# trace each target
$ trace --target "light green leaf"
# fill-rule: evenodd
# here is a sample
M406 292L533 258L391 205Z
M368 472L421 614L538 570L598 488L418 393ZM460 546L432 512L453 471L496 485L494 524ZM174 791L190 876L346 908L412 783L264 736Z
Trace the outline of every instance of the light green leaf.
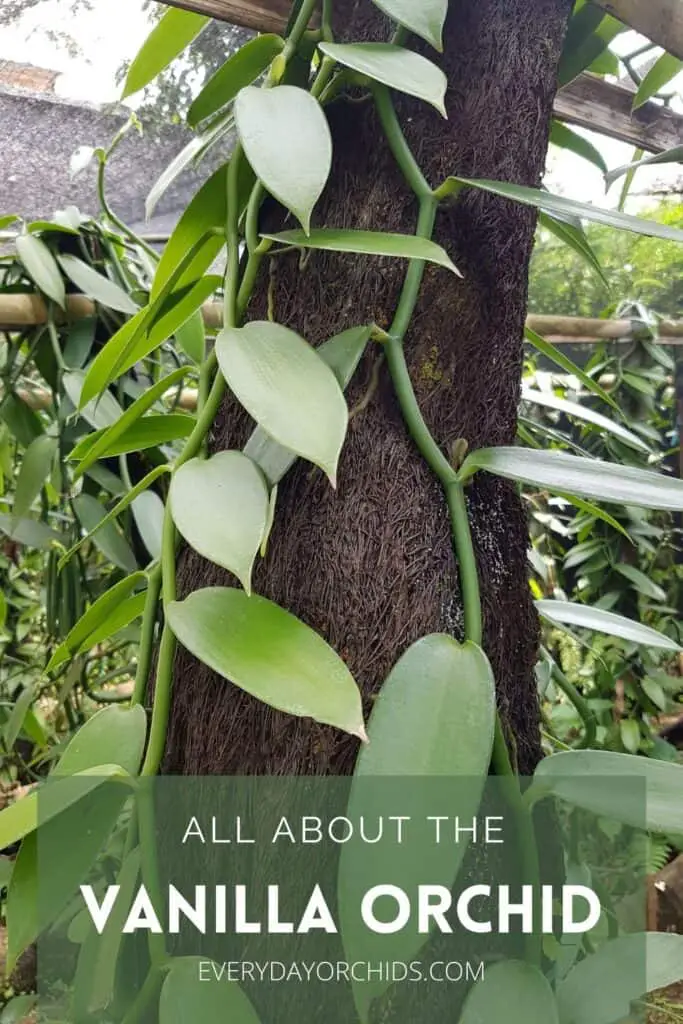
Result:
M536 966L519 961L509 960L487 966L484 979L473 986L464 1004L459 1024L489 1024L506 1019L516 1019L527 1024L559 1024L558 1007L550 984Z
M636 110L657 94L674 78L683 70L683 60L669 53L663 53L641 81L633 103L633 109Z
M605 522L624 536L627 540L631 541L629 534L622 524L598 505L584 500L574 495L561 492L556 492L558 497L563 499L568 503L596 518Z
M155 447L188 437L191 433L196 421L193 416L177 413L146 415L132 424L101 453L100 458L113 456ZM78 460L86 456L92 446L100 441L103 435L103 431L98 431L83 438L70 453L69 459Z
M112 521L98 529L93 538L93 543L110 562L127 572L134 572L137 567L136 558L126 538ZM106 510L96 498L82 492L73 501L74 511L81 525L86 532L93 533L95 529L107 515Z
M546 452L513 447L500 447L478 450L468 455L459 473L460 480L465 481L480 469L511 479L536 485L560 492L577 494L583 497L639 507L675 511L683 509L683 482L659 473L554 451Z
M38 999L38 994L27 994L25 995L20 995L10 999L5 1005L0 1015L0 1024L25 1024L26 1021L31 1019L31 1011L36 1007Z
M236 575L247 593L251 593L251 575L254 561L264 535L268 514L269 497L263 476L251 460L240 452L223 451L206 460L194 459L184 464L173 476L170 492L171 510L174 522L184 538L199 554Z
M88 424L97 430L106 428L118 420L124 411L112 393L104 390L100 396L85 403L79 411ZM64 389L75 408L79 409L86 377L85 371L78 369L64 374L62 381Z
M155 491L145 490L133 499L131 507L134 520L144 545L152 560L157 560L161 559L164 515L164 503Z
M196 365L200 365L204 361L206 350L206 334L202 312L198 308L188 319L185 323L175 330L175 340L181 351Z
M586 137L571 129L566 124L554 118L551 127L550 140L551 144L570 151L596 166L603 174L607 174L607 166L601 152Z
M632 642L655 648L669 650L680 650L679 646L667 636L640 623L617 614L587 605L550 599L536 600L536 608L543 617L556 624L573 626L597 631Z
M319 635L287 611L259 596L248 597L243 591L230 588L209 588L196 591L183 601L170 603L167 610L168 622L174 634L188 650L220 675L276 709L331 725L365 739L360 693L353 678L342 660Z
M683 834L683 766L611 751L585 750L558 753L544 759L537 767L532 785L525 796L532 803L548 795L553 795L594 814L612 819L639 829L668 834Z
M162 397L168 389L181 380L189 371L189 367L179 367L147 390L112 422L110 426L94 435L86 436L76 447L69 457L74 459L77 448L84 452L74 473L74 480L78 479L94 462L110 453L118 441Z
M373 331L373 325L348 329L323 343L316 350L320 357L332 370L342 390L346 390L355 372ZM289 449L282 446L272 439L261 426L256 426L244 449L244 454L259 466L271 486L277 485L297 460L297 456Z
M619 406L613 397L601 387L597 381L577 365L556 346L551 343L527 326L524 333L527 341L546 358L579 380L592 393L611 406L616 412L620 413Z
M128 71L121 98L124 99L145 87L178 56L182 53L208 23L210 19L206 16L180 9L172 8L166 12L147 38L131 64Z
M652 579L635 566L626 563L622 563L615 566L616 571L629 580L640 593L646 597L658 602L662 603L666 602L667 598L666 592L660 587L652 581Z
M145 202L145 213L146 219L150 220L158 203L170 187L190 164L198 164L218 140L234 128L234 120L231 115L222 118L205 131L191 138L187 144L164 169L150 190Z
M50 528L47 524L31 519L17 519L13 516L8 514L0 514L0 531L10 539L32 548L49 549L55 543L63 543L63 537L56 531Z
M91 605L80 619L73 627L48 663L46 671L53 671L66 660L91 646L89 639L95 632L99 632L112 617L123 602L142 586L146 579L144 572L134 572L107 590Z
M318 101L305 90L294 86L284 85L274 89L261 89L250 86L239 91L234 107L237 130L251 167L270 193L297 217L305 231L309 231L312 212L325 186L331 169L332 141L326 117Z
M654 237L683 242L683 230L672 226L631 216L616 210L606 209L583 203L542 190L505 182L457 177L451 177L437 190L437 194L441 197L457 192L463 185L476 188L544 211L559 217L575 217L604 224L614 228Z
M625 750L632 754L637 754L640 748L641 738L639 723L633 719L622 719L619 724L621 740Z
M11 214L0 216L0 230L3 230L11 225L21 219L19 215Z
M308 236L303 231L294 230L262 236L271 240L287 246L369 255L389 256L399 258L423 260L437 264L461 276L443 248L430 240L411 235L344 229L313 229Z
M25 269L29 276L43 293L63 308L65 304L65 286L57 264L53 255L45 242L31 234L21 234L16 239L16 247L18 255Z
M115 785L101 786L102 778L93 779L98 787L94 792L88 790L86 781L74 783L73 779L50 782L37 795L37 822L40 826L39 832L32 832L25 837L15 864L7 902L8 946L8 961L13 964L46 927L53 923L72 899L80 883L84 881L115 823L127 794L126 789ZM65 802L71 795L70 803L56 817L47 820L48 791L63 786Z
M609 942L576 965L558 987L557 994L562 1024L608 1024L631 1017L630 1004L650 992L667 987L683 978L683 936L664 933L643 933L624 935Z
M124 290L116 284L96 271L85 262L70 254L56 256L62 269L67 276L79 289L84 294L100 304L123 313L134 315L138 310L138 306Z
M564 413L574 418L600 427L602 431L613 435L617 437L630 447L647 453L651 451L650 447L639 437L618 423L599 413L588 406L559 397L554 394L522 385L521 397L523 402L529 402Z
M159 1006L159 1024L185 1024L192 1019L205 1024L224 1024L228 1021L232 1024L259 1024L259 1018L247 996L237 983L223 980L219 983L207 983L200 980L198 958L178 958L173 961L162 988ZM220 977L220 966L215 964L215 974Z
M283 51L284 41L280 36L266 33L255 37L247 42L222 65L208 80L190 107L187 117L188 124L193 127L218 111L232 101L242 89L250 85L265 71L276 56Z
M51 776L70 776L86 770L95 768L103 762L119 764L129 775L134 776L138 773L144 752L147 724L146 713L141 704L131 708L125 708L112 704L99 710L81 726L66 746Z
M422 38L439 51L443 51L443 29L448 9L448 0L422 0L417 4L412 0L374 0L375 4L389 17L396 22Z
M544 228L556 236L560 241L569 246L579 255L599 278L606 290L610 290L609 284L595 252L589 242L581 222L577 219L571 220L550 215L541 211L538 220L539 227Z
M17 520L26 516L45 483L49 478L58 443L56 438L46 435L41 435L33 441L24 454L17 480L13 508L13 515Z
M683 162L683 145L681 145L660 153L639 159L631 163L619 167L605 174L605 179L606 187L609 189L613 183L621 177L643 166Z
M33 687L30 685L24 689L16 700L9 717L3 729L3 737L5 749L11 752L22 729L27 714L32 704L35 697Z
M333 373L313 348L296 333L275 323L255 321L240 329L225 328L216 340L216 352L221 370L229 386L246 410L276 441L322 468L334 485L339 457L347 429L348 412L343 394Z
M322 52L339 63L373 80L430 103L446 118L445 99L447 80L443 71L430 61L414 51L386 43L363 43L341 44L323 42L318 45Z
M222 280L216 275L208 275L173 292L168 297L159 303L148 306L141 310L115 333L98 353L88 369L82 388L80 403L84 405L102 393L113 380L125 373L137 363L145 358L185 323L216 290Z

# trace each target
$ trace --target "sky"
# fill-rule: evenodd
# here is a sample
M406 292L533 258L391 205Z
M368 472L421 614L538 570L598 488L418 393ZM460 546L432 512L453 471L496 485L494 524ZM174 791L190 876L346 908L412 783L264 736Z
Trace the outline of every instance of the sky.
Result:
M134 56L150 28L148 17L143 9L143 0L92 0L92 11L84 10L74 18L67 0L44 0L25 14L17 24L0 29L0 57L60 71L55 92L66 98L102 103L117 100L120 88L114 79L122 62ZM585 161L566 152L550 149L546 186L573 198L610 206L618 202L619 184L606 196L601 173ZM628 163L632 158L632 148L626 144L586 133L598 147L610 168ZM676 167L642 168L636 179L632 209L642 205L636 194L657 183L676 180ZM615 45L630 53L637 43L635 32L618 37Z

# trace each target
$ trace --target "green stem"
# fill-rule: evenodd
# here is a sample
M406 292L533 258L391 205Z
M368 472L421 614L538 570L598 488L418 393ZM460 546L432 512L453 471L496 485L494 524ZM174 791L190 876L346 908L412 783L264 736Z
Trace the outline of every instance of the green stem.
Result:
M585 699L571 682L545 649L541 647L541 654L550 660L552 677L554 681L574 706L581 719L584 726L584 735L580 742L573 749L584 749L592 747L595 743L597 732L597 721L593 712Z
M482 646L483 632L481 598L477 565L472 538L464 487L456 481L447 486L446 493L450 514L454 545L458 555L464 614L464 627L466 638L478 646Z
M432 197L432 191L409 147L399 122L388 88L382 85L376 85L373 90L376 108L386 137L392 152L408 184L418 199L428 196Z
M143 985L130 1008L122 1020L120 1024L143 1024L150 1019L150 1011L159 994L164 975L163 969L152 966Z
M150 574L148 578L148 585L143 616L136 674L133 694L131 700L131 706L143 703L151 664L159 594L161 589L161 570L158 565Z
M314 11L318 3L318 0L303 0L301 9L295 21L284 48L282 56L286 64L294 55L303 36L308 26Z
M141 780L137 789L136 814L139 833L141 861L141 872L144 884L158 917L163 918L163 906L157 854L157 844L155 824L153 782ZM148 947L153 969L162 967L168 960L164 933L155 933L150 930L148 934Z

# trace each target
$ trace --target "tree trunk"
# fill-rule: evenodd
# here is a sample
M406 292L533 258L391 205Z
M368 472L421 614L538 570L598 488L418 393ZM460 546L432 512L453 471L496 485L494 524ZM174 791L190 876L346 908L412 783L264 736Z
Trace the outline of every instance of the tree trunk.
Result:
M363 690L367 711L393 664L410 644L431 631L445 631L462 638L462 606L444 496L406 433L378 345L367 354L347 395L353 414L334 492L320 471L300 462L280 486L276 522L266 557L255 572L255 591L283 605L321 633L345 660ZM426 421L445 452L460 437L472 448L515 443L528 272L536 218L532 210L470 189L455 204L439 213L435 235L463 272L463 281L436 266L427 269L419 305L405 344L409 368ZM538 186L544 169L557 68L572 0L451 0L442 63L449 80L447 121L419 101L396 96L400 120L428 181L436 187L450 172ZM217 676L180 649L176 659L174 703L165 763L166 772L197 774L339 774L351 771L358 744L341 732L273 711ZM478 475L467 494L482 588L486 649L495 673L500 705L521 771L531 771L539 757L539 718L534 677L539 628L528 588L526 513L514 488L499 479ZM372 321L389 325L406 271L403 261L319 253L310 255L301 271L297 256L277 257L261 280L249 316L264 318L269 284L273 290L275 318L316 344L347 328ZM317 224L414 233L417 206L385 143L372 103L341 100L328 111L335 144L334 172L316 214ZM387 39L388 23L369 0L335 0L338 40ZM251 425L228 399L210 437L212 451L242 446ZM180 592L229 582L227 574L186 550L180 562ZM273 204L263 217L275 225L282 223L282 211Z

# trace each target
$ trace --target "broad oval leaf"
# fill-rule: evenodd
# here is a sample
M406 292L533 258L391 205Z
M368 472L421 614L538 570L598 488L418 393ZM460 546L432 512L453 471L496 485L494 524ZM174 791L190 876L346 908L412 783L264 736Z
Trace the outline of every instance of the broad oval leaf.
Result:
M241 90L235 102L235 117L237 129L249 163L268 191L294 214L308 233L313 209L323 191L331 170L332 154L332 141L326 117L318 101L305 90L294 86L285 85L272 89L261 89L250 86Z
M172 8L166 12L147 38L131 64L127 74L121 99L124 99L148 85L169 64L183 52L210 20L207 16L180 9Z
M595 750L580 750L558 753L544 759L537 768L527 798L532 803L550 794L599 816L607 817L638 829L667 834L683 834L683 766L623 753Z
M269 497L263 476L252 461L240 452L224 451L207 460L194 459L184 464L173 476L170 492L171 512L176 526L185 539L200 555L235 574L248 594L251 590L251 575L254 561L261 545L268 517Z
M29 276L43 293L63 308L65 304L65 286L56 261L48 246L42 240L31 234L18 235L15 242L18 255L25 269Z
M652 450L644 441L628 429L585 405L562 398L554 394L528 387L523 385L521 393L522 401L529 402L549 408L600 427L603 432L610 433L619 438L627 445L632 448L648 453Z
M81 292L100 304L123 313L134 315L138 310L138 306L122 288L96 271L85 262L70 254L64 254L57 257L60 266L69 279L79 288Z
M23 518L29 511L34 501L38 496L44 484L49 478L58 443L57 438L46 435L40 435L31 444L25 452L22 460L19 474L17 479L13 507L13 516L17 519Z
M299 230L292 230L270 235L266 233L263 237L287 246L369 255L373 255L422 260L441 266L461 276L448 255L442 247L430 240L418 236L348 229L325 228L312 230L309 235Z
M448 0L420 0L419 4L413 0L374 0L375 5L392 19L429 43L437 50L442 51L443 47L443 29L448 9Z
M447 80L443 71L430 61L414 51L388 43L361 43L341 44L323 42L318 45L322 52L339 63L373 80L429 103L446 118L445 99ZM412 10L416 9L418 5L412 4Z
M459 1024L490 1024L512 1018L528 1024L559 1024L558 1007L550 984L536 966L519 961L510 960L487 966L484 979L475 984L465 1002Z
M237 983L224 980L206 983L200 979L199 958L177 958L172 961L172 965L165 979L161 992L159 1007L159 1024L185 1024L192 1019L205 1024L225 1024L226 1020L233 1024L259 1024L259 1018L247 996ZM221 978L221 967L215 964L215 977Z
M658 989L667 987L683 978L683 935L661 933L640 933L621 936L609 942L577 964L558 986L557 994L562 1024L611 1024L615 1021L630 1018L631 1003Z
M322 468L334 485L339 457L347 430L348 412L343 393L332 371L309 344L293 331L275 323L254 321L241 328L225 328L216 339L216 353L221 370L229 386L246 410L276 441Z
M131 573L137 568L137 562L134 554L126 538L114 522L107 523L95 532L95 527L100 525L102 521L107 515L106 510L97 499L85 493L80 493L73 501L73 509L81 525L86 532L93 533L93 543L110 562L125 571Z
M211 76L189 108L187 120L190 125L194 126L214 114L233 100L242 89L250 85L265 71L276 56L281 53L285 42L279 35L266 33L255 37L246 43L235 53Z
M638 88L633 104L633 110L637 109L658 93L674 78L683 71L683 60L670 53L663 53L643 78Z
M109 705L98 711L79 728L66 747L52 775L57 776L73 775L84 770L95 768L102 763L118 763L131 777L138 773L144 751L147 723L145 710L141 705L125 708L115 705Z
M573 626L597 631L632 642L655 648L677 651L681 649L676 642L654 629L615 613L579 603L547 599L535 601L538 612L545 618L557 624Z
M124 601L142 586L146 578L144 572L135 572L108 589L90 606L73 627L48 663L46 671L52 671L72 656L87 648L89 639L95 632L100 632Z
M617 210L607 209L583 203L542 190L505 182L482 179L473 179L458 177L450 177L436 192L442 197L458 192L462 186L472 187L537 208L560 217L575 217L604 224L611 227L649 236L683 242L683 230L667 224L663 224L626 214Z
M298 716L312 718L365 739L360 693L354 680L344 663L322 637L290 613L264 598L257 596L248 597L243 591L231 588L209 588L196 591L183 601L171 603L167 610L168 622L174 634L188 650L220 675L276 709Z
M460 481L465 481L477 471L482 469L494 474L518 481L533 484L563 493L571 492L583 497L639 507L676 511L683 509L683 481L650 471L576 456L563 452L552 451L548 452L503 446L496 448L480 449L470 454L464 462L459 474Z

